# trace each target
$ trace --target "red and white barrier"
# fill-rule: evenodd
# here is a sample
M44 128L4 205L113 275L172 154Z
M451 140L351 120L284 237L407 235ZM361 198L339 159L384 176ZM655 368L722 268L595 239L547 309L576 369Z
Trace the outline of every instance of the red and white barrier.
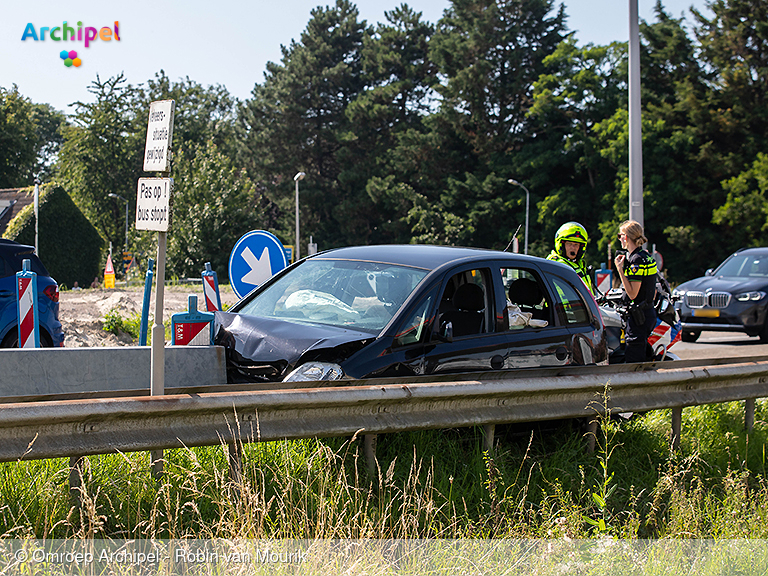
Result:
M209 312L219 311L222 309L221 304L220 295L217 276L216 272L212 270L210 263L205 264L206 269L202 272L203 288L206 306L206 310Z
M37 305L37 274L30 270L30 259L25 259L22 263L22 272L16 272L18 333L19 348L40 348L39 323Z

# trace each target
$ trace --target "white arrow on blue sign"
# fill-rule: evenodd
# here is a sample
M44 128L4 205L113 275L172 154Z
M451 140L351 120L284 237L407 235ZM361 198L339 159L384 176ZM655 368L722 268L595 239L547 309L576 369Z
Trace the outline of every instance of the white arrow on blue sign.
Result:
M240 299L268 280L276 273L287 267L288 263L285 254L285 249L277 237L266 231L259 230L249 232L239 239L231 252L228 269L230 282L234 292Z

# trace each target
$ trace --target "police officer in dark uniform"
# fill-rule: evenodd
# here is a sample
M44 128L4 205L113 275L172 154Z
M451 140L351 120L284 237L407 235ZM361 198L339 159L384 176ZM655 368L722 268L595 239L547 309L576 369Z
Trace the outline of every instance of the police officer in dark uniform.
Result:
M621 224L618 236L621 246L629 252L626 258L622 253L616 256L615 263L625 294L625 299L630 302L625 335L626 348L625 355L625 362L643 362L647 361L646 354L647 340L656 325L657 318L653 305L656 289L657 266L654 259L642 247L647 241L642 227L637 221L629 220Z

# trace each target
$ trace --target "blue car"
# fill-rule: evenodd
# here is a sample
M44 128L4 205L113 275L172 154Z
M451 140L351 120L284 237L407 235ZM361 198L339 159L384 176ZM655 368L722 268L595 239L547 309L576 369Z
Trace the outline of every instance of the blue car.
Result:
M18 348L18 328L16 292L16 273L22 270L22 261L26 259L30 260L30 269L37 274L39 331L41 347L64 347L64 335L59 317L59 288L57 282L51 277L42 262L34 253L34 248L10 240L0 239L0 348Z

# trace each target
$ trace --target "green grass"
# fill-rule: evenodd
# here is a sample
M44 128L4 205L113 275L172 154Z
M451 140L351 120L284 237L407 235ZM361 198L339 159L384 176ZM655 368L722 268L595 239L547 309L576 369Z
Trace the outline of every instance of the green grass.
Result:
M591 538L602 536L625 538L765 538L768 534L768 485L765 472L766 403L758 400L755 429L748 437L743 431L743 402L684 409L681 451L673 454L668 447L670 413L661 410L624 422L602 421L594 454L586 452L584 432L577 421L529 426L498 426L494 454L482 453L482 428L411 432L378 436L378 472L371 478L366 469L360 439L305 440L246 444L243 448L243 478L239 481L230 480L225 446L166 451L165 473L159 482L151 476L147 452L87 457L79 503L71 501L68 485L68 459L0 464L0 536L54 538L91 536L117 538L408 538Z

